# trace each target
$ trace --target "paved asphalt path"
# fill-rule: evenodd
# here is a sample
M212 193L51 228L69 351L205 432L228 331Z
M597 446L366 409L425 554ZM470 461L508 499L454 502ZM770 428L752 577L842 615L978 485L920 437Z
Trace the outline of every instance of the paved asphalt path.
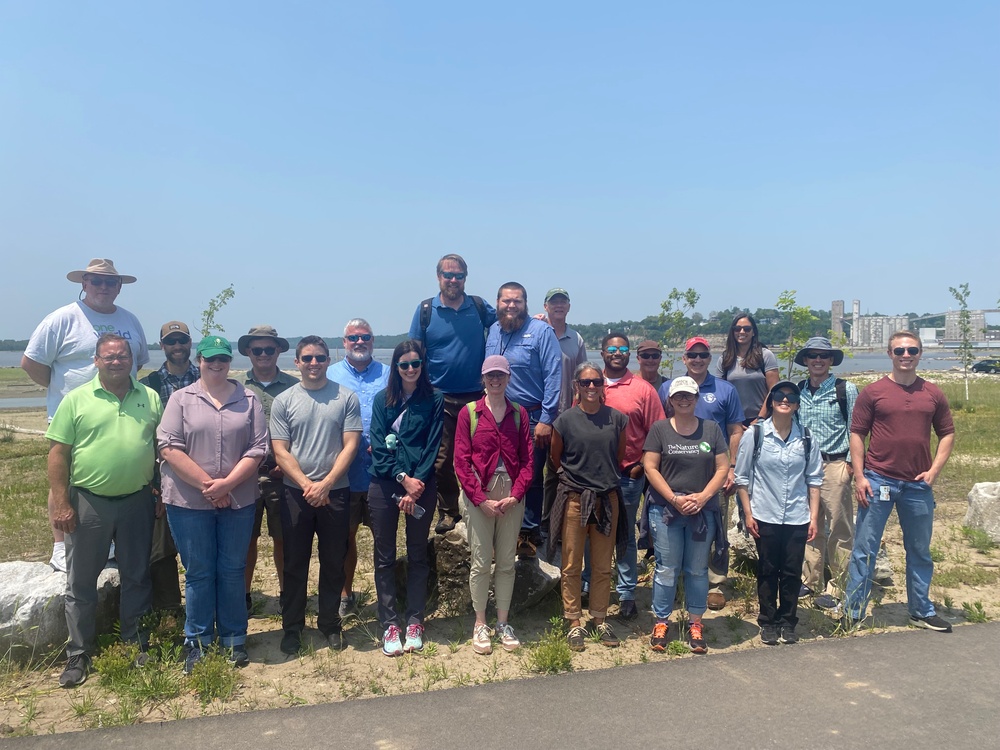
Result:
M554 750L664 748L832 748L970 750L1000 747L1000 623L959 626L952 635L913 630L880 635L836 639L658 662L619 668L406 695L58 735L5 740L3 748L61 748L105 750L115 747L195 750L281 747L288 749L345 748L464 750L546 748Z

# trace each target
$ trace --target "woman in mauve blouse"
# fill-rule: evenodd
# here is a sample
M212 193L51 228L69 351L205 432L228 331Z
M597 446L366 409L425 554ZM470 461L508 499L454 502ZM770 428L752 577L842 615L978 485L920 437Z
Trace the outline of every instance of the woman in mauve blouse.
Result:
M478 654L492 653L492 633L486 621L491 562L495 560L495 595L497 610L496 635L505 651L514 651L521 645L507 619L514 585L516 548L524 510L524 497L532 478L533 468L528 414L524 408L506 398L505 393L510 377L509 363L502 355L492 355L486 358L481 370L486 394L483 398L470 404L458 414L455 436L455 469L464 500L471 560L470 589L476 618L473 635L473 649Z
M175 392L168 401L156 435L161 459L161 489L170 528L186 572L185 672L189 674L218 634L219 645L230 652L232 662L240 667L250 663L246 649L247 617L244 594L244 569L253 526L258 489L257 466L266 454L268 435L261 402L253 392L228 377L232 355L231 344L220 336L207 336L196 347L201 380Z

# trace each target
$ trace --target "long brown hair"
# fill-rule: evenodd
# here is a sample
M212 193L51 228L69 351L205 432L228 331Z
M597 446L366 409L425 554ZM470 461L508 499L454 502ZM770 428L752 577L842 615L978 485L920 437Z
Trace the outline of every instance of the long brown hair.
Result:
M738 358L738 347L735 337L734 328L741 319L748 319L752 328L752 334L749 349L743 360L743 369L749 372L763 369L763 356L762 347L759 340L758 325L754 317L747 312L741 312L733 320L728 331L725 347L720 364L720 368L725 377L736 365Z
M402 380L399 372L398 363L401 357L408 353L416 353L421 360L422 364L414 393L418 397L433 395L433 387L430 382L427 372L427 363L422 342L412 339L407 339L396 346L393 351L386 394L386 405L391 407L403 402L403 391Z

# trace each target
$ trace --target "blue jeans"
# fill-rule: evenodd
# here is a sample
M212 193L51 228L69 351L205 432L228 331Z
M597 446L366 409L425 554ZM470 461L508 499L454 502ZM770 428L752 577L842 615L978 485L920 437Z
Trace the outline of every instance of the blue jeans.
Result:
M708 572L711 545L715 534L715 516L706 512L707 533L704 540L697 541L692 538L691 517L683 516L668 524L663 521L661 510L651 506L649 516L649 527L655 555L655 571L653 579L652 609L657 620L666 621L672 612L679 573L684 572L685 607L690 614L701 615L705 613L709 587Z
M634 600L638 577L637 562L636 526L637 514L645 482L644 475L640 474L638 478L634 479L624 476L620 479L619 486L625 510L625 518L620 521L626 524L627 532L627 545L624 555L616 561L618 574L617 589L619 601Z
M227 648L245 644L247 632L247 610L245 601L244 570L255 519L256 505L252 504L240 509L229 508L197 510L172 505L166 505L167 518L185 571L185 593L186 605L185 642L192 646L206 647L212 643L217 629L220 645Z
M933 570L930 548L935 503L931 487L925 483L892 479L868 470L864 472L873 492L868 507L858 507L855 540L849 567L845 601L845 612L856 621L864 617L870 595L876 559L885 527L893 507L895 506L903 536L906 564L906 578L908 609L911 616L928 617L935 614L935 609L929 598L929 591ZM889 496L888 501L881 500L881 488L888 487Z

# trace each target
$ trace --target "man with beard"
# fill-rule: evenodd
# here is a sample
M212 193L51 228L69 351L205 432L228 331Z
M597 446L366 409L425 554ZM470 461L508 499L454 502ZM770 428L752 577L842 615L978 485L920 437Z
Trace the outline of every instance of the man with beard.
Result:
M253 326L246 335L240 337L237 343L239 353L250 358L251 368L244 380L244 385L253 389L260 396L265 418L269 421L271 405L275 397L300 381L278 369L278 355L289 350L289 341L278 336L275 328L269 325ZM279 589L279 607L283 599L284 570L283 539L280 509L280 500L282 485L282 473L276 462L272 448L258 468L261 495L257 502L254 529L249 547L245 571L246 603L249 614L252 610L251 587L258 554L258 540L261 534L263 519L266 512L269 535L272 541L274 562Z
M506 395L525 408L529 415L534 448L534 475L525 499L526 505L517 554L522 557L534 557L537 547L542 541L539 528L543 501L543 475L554 420L558 414L562 372L562 357L558 339L552 327L543 321L528 316L526 289L519 283L510 281L499 288L497 300L497 321L490 329L486 343L486 356L503 355L512 368Z
M367 503L368 490L371 480L369 469L372 463L370 444L370 429L372 409L375 395L387 387L390 370L388 366L373 359L374 339L370 324L363 318L355 318L346 323L343 342L345 356L343 360L332 365L328 373L331 380L355 392L360 402L362 425L361 441L349 471L350 489L350 524L347 553L344 565L345 581L341 597L339 612L342 619L354 609L356 600L352 589L357 563L357 534L360 524L370 525Z
M624 621L634 620L638 613L635 601L635 592L638 576L637 565L636 518L645 482L642 460L643 449L648 433L655 422L665 418L663 406L655 389L644 379L635 376L627 369L630 360L629 341L623 332L611 332L602 339L601 355L604 362L605 385L604 390L606 405L626 415L629 419L625 429L626 446L624 459L620 466L621 476L619 488L627 516L619 521L626 523L628 531L626 553L617 560L618 577L617 590L620 606L619 618Z
M435 465L436 481L440 519L434 530L439 534L450 531L461 517L458 502L460 488L454 472L454 436L458 413L468 402L478 400L483 394L481 370L484 359L484 334L496 319L496 311L480 297L465 294L465 284L468 273L467 264L459 254L448 254L438 261L437 272L440 294L422 302L415 310L408 337L423 342L425 353L425 368L433 386L444 394L444 420L441 444Z
M160 368L141 379L141 383L157 391L164 406L175 391L192 384L200 378L200 370L190 360L192 340L188 326L181 321L169 321L160 328L160 343L165 359ZM162 505L158 504L154 523L152 548L150 556L150 569L153 596L152 605L154 610L182 611L176 549ZM158 473L153 486L159 487ZM155 494L160 495L157 488Z

